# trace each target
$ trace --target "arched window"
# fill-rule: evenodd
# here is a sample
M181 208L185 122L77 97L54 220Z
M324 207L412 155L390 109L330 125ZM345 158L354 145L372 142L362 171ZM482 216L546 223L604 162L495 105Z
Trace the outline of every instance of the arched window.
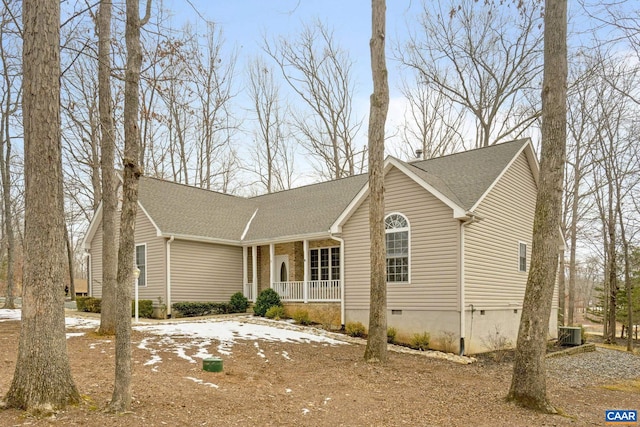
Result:
M408 220L404 215L397 213L391 213L385 219L386 247L386 271L388 283L409 283L410 259L410 255L409 251L410 245L410 228Z

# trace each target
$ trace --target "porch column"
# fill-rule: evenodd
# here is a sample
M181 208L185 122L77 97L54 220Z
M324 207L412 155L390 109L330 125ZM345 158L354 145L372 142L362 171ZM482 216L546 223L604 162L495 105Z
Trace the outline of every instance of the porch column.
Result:
M275 251L275 247L273 243L272 242L269 246L270 251L269 268L270 288L273 288L274 278L274 271Z
M303 272L304 270L303 277L303 299L304 303L308 303L309 271L308 265L309 261L308 257L309 251L309 242L306 238L303 242Z
M248 283L248 248L245 246L242 247L243 257L243 291L244 293L244 288Z
M257 261L257 247L255 244L252 248L252 288L253 286L252 293L252 302L256 302L257 295L258 291L258 277L257 270L258 266Z

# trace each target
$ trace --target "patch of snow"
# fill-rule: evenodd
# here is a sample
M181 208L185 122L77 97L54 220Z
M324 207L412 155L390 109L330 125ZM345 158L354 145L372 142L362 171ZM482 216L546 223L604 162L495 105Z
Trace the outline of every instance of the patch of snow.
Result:
M152 354L152 355L151 359L150 359L144 363L144 366L153 365L162 362L162 358L156 354Z
M303 408L302 411L302 415L307 415L310 411L309 409L305 408Z
M0 309L0 322L7 321L21 320L21 310L19 309Z
M210 345L210 342L207 342L203 343L199 343L198 346L200 347L198 351L193 357L196 358L204 359L209 358L213 356L204 348L203 348L206 344L206 346Z
M68 333L70 332L66 333L66 338L69 339L71 337L73 337L82 336L86 334L82 332Z
M211 383L205 382L201 379L196 378L192 377L185 377L183 378L188 379L202 385L214 388L219 388L219 386L215 384Z
M327 405L326 404L332 399L330 397L326 397L323 402L323 404Z
M196 363L196 361L192 358L186 354L184 346L177 346L174 352L179 356L179 357L189 361L191 363Z
M202 321L188 322L171 322L159 324L135 326L134 330L152 333L163 336L185 336L190 337L194 340L219 340L218 353L230 356L232 347L236 340L257 340L286 342L319 343L330 345L345 344L344 342L327 337L304 332L265 325L241 322L240 321L207 319Z
M285 390L286 393L291 393L292 391L292 389L288 388L286 389Z
M282 351L282 354L283 358L288 359L286 360L291 360L287 351Z
M74 328L86 328L86 329L99 327L100 323L99 319L89 318L70 317L66 317L65 322L65 326L69 328L69 327Z
M222 354L223 355L231 355L231 349L233 345L233 341L229 342L225 341L223 341L218 345L217 349L218 353Z

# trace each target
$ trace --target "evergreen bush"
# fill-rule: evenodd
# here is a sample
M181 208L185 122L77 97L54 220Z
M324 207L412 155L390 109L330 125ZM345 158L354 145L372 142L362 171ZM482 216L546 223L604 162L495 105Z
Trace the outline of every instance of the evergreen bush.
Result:
M282 306L279 295L275 290L269 288L260 292L256 301L254 308L254 314L258 316L264 317L268 309L273 306Z
M230 312L233 313L245 313L249 305L248 299L244 296L242 292L237 292L231 296L229 304Z

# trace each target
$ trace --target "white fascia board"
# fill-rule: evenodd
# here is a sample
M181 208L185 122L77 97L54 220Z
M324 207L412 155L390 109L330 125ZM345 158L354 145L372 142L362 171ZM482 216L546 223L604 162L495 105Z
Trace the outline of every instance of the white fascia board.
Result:
M503 170L471 208L471 212L475 211L481 203L493 189L522 153L524 152L530 166L532 174L537 186L538 180L538 176L539 166L535 157L530 138L512 158Z
M344 211L340 214L336 220L331 226L329 230L330 234L340 234L342 231L342 226L351 216L363 202L366 198L369 192L369 185L368 180L361 189L347 206Z
M87 250L91 249L91 242L97 231L102 219L102 209L103 205L102 201L101 201L92 219L82 242L82 247Z
M166 234L161 234L157 237L163 237L169 239L173 236L175 240L181 240L197 242L206 243L211 243L232 246L241 246L241 242L238 240L233 240L216 238L212 238L200 236L187 235L181 234L170 233Z
M330 230L325 232L302 234L297 235L281 236L276 238L268 239L259 239L247 241L243 241L241 245L245 246L264 245L274 243L272 244L285 243L295 241L312 240L317 239L332 238Z
M156 236L159 237L163 236L162 232L153 219L146 210L139 200L138 201L138 207L140 208L147 218L151 223L155 229L156 231Z

